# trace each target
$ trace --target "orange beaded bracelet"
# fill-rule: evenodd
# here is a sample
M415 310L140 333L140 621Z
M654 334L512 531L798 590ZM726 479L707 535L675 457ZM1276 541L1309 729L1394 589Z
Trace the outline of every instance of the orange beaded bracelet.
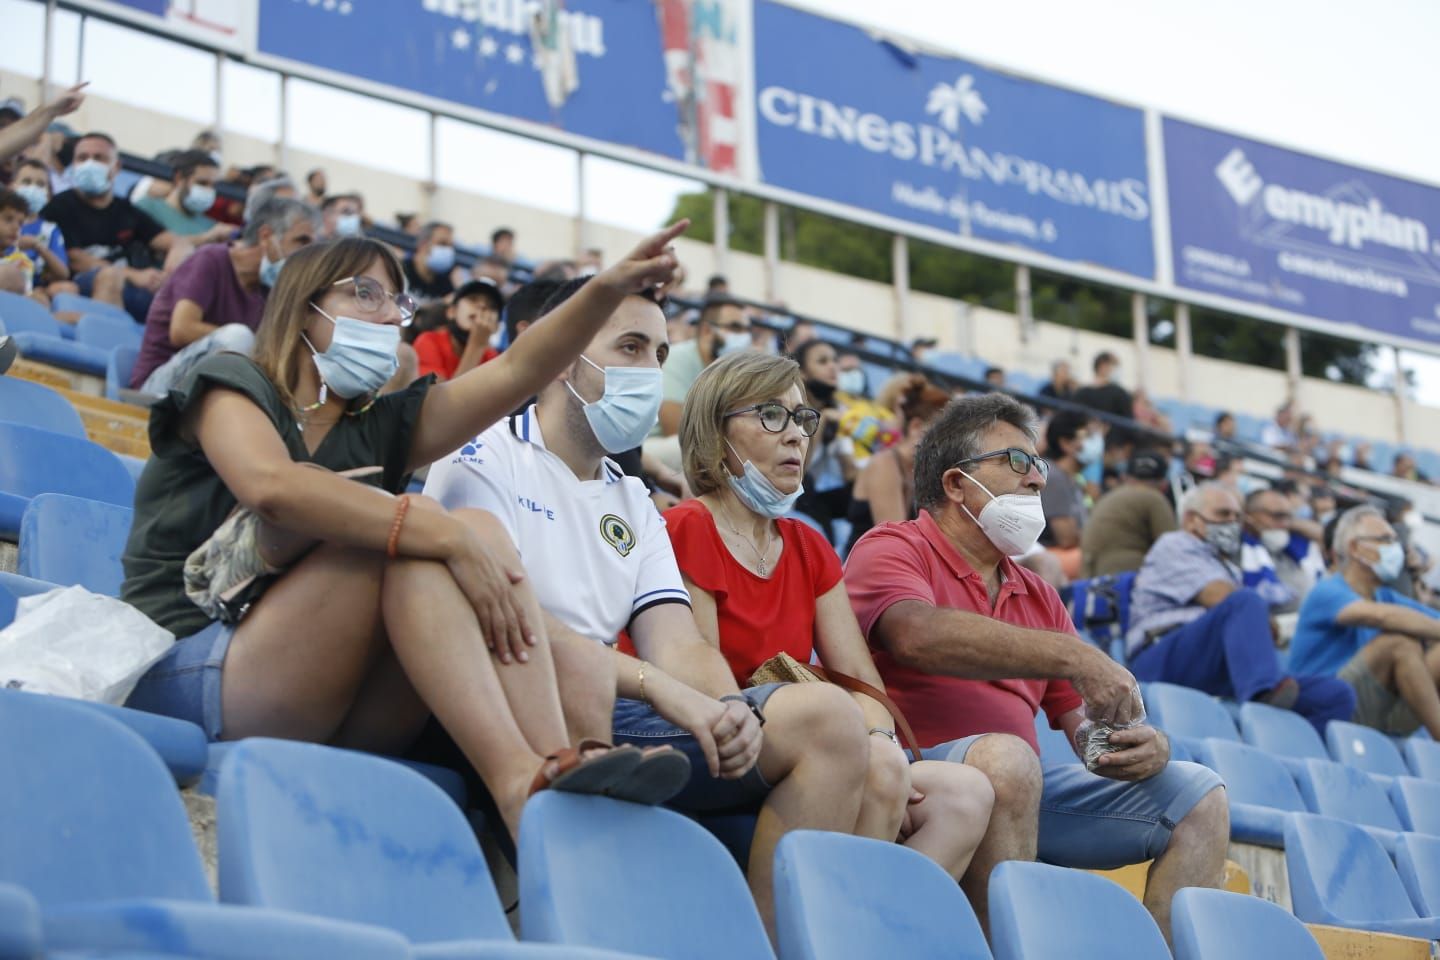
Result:
M387 544L386 551L387 557L393 560L397 558L399 538L403 523L410 505L410 498L406 496L400 496L399 501Z

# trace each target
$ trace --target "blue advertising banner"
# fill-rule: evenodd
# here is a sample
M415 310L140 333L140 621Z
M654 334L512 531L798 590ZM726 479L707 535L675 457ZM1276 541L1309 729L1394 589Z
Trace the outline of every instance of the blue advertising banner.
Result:
M1175 283L1184 288L1213 293L1406 338L1440 342L1440 189L1328 161L1168 118L1163 123Z
M957 58L907 52L858 28L767 0L755 0L756 139L761 179L768 184L965 236L1015 244L1052 256L1153 279L1155 264L1143 112L1088 96L998 73Z
M737 150L734 112L738 73L736 0L261 0L257 36L258 51L454 103L557 127L569 133L639 149L720 172L733 172Z

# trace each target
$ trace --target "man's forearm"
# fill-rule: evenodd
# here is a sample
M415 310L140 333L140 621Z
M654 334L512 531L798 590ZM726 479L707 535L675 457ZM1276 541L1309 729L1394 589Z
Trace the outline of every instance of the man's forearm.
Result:
M882 639L892 656L903 666L928 673L978 680L1072 678L1080 672L1085 659L1098 651L1076 637L1054 632L1018 627L977 613L932 607L915 601L903 601L895 607L912 606L918 609L887 611L882 620Z
M665 643L663 656L649 662L673 678L702 693L715 698L740 692L723 656L718 650L701 640L693 642L672 641Z
M1405 634L1419 640L1432 641L1440 640L1440 621L1418 611L1399 605L1394 605L1385 611L1382 621L1377 626L1384 631Z

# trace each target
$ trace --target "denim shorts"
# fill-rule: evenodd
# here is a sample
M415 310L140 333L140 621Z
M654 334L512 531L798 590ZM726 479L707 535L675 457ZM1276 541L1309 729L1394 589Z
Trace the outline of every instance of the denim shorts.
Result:
M170 650L143 675L124 705L132 708L189 721L201 727L210 742L219 741L221 733L221 687L222 669L235 627L217 621L189 637L176 641Z
M1080 763L1042 763L1043 785L1038 828L1038 859L1051 864L1084 869L1112 869L1157 858L1167 848L1172 830L1208 792L1224 784L1218 775L1200 764L1172 760L1162 772L1146 780L1135 782L1111 780L1091 773ZM986 734L978 734L922 750L923 759L963 762L969 747Z
M683 790L665 805L690 814L708 814L728 812L755 812L773 787L761 775L758 762L740 778L732 780L711 777L704 754L694 736L663 718L649 704L622 698L617 700L613 718L613 739L616 744L629 743L641 747L669 745L683 753L691 762L691 778ZM784 683L770 683L748 688L741 691L748 702L763 709L770 697Z

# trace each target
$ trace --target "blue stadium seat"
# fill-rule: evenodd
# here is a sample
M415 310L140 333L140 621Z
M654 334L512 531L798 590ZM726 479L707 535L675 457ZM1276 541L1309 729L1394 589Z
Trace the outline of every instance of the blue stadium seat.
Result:
M1038 711L1035 718L1035 727L1042 763L1047 764L1082 763L1064 732L1050 727L1048 718L1044 711Z
M22 517L18 569L20 575L61 585L79 585L94 593L118 597L124 575L121 563L133 516L132 508L59 494L47 493L34 496Z
M1125 663L1125 633L1128 628L1131 596L1135 575L1134 571L1119 574L1074 581L1071 585L1070 614L1077 631L1105 650L1118 662Z
M71 312L81 314L106 314L118 318L122 318L135 326L134 320L124 307L77 294L61 293L52 298L52 310L58 313Z
M1225 781L1231 816L1231 838L1236 841L1277 848L1283 845L1284 824L1286 812L1307 812L1307 808L1290 775L1278 759L1247 745L1212 738L1197 743L1194 752L1197 760L1214 770Z
M140 348L143 328L127 315L119 316L109 313L87 313L81 317L76 326L75 338L77 342L108 352L118 347Z
M426 778L448 795L457 807L464 809L468 798L468 793L464 778L457 772L449 768L407 759L366 754L406 767ZM197 788L200 793L215 796L219 788L220 773L229 754L237 742L215 742L208 745L208 754L203 763L203 772Z
M1311 759L1305 761L1299 780L1299 788L1308 808L1314 813L1355 824L1373 835L1387 851L1393 850L1396 836L1403 828L1383 788L1367 774L1355 768L1336 763Z
M0 958L7 960L35 960L43 955L42 931L39 907L24 888L8 884L0 884Z
M1440 838L1416 834L1404 834L1399 839L1395 853L1396 869L1418 913L1422 916L1440 916Z
M6 572L0 572L0 630L13 621L16 613L16 606L20 598L44 593L54 589L56 585Z
M470 823L446 795L413 771L379 757L312 744L257 738L234 743L222 766L217 797L221 897L224 902L277 908L349 922L376 924L401 933L417 946L417 957L490 956L484 949L507 945L514 951L514 939ZM525 952L537 956L582 956L581 951L533 946Z
M985 371L989 365L985 360L953 352L940 352L932 350L926 357L924 365L942 373L975 381L983 381Z
M82 419L69 400L49 387L12 377L0 377L0 419L84 440L87 436Z
M743 871L747 868L757 817L755 813L747 812L736 813L698 814L690 816L723 844Z
M134 498L134 481L122 463L109 451L93 443L32 428L0 421L0 449L6 452L0 459L0 533L18 533L23 512L31 498L42 493L53 492L130 507Z
M61 334L61 325L41 303L24 296L6 291L0 291L0 324L3 324L5 331L13 335L34 334L59 338Z
M1379 843L1361 828L1333 818L1310 814L1292 814L1286 824L1285 851L1294 913L1302 922L1332 925L1432 940L1440 938L1440 917L1419 917L1392 863Z
M1020 370L1013 370L1006 373L1006 385L1009 390L1031 395L1037 394L1040 388L1047 382L1047 378L1039 376Z
M105 392L106 398L118 402L123 400L121 390L129 391L131 377L139 352L139 347L116 346L112 351L107 366Z
M1313 725L1297 713L1252 701L1240 705L1239 724L1242 735L1246 742L1281 759L1293 773L1297 773L1305 759L1329 760L1331 756Z
M0 881L25 888L41 907L46 948L53 951L100 950L167 953L195 957L233 957L242 952L252 956L289 957L342 956L400 960L408 956L408 943L389 931L282 913L218 905L211 896L183 806L168 772L143 740L119 723L84 704L32 694L0 690L0 768L6 771L6 787L0 794Z
M1228 711L1212 696L1191 688L1166 683L1152 682L1144 686L1144 698L1150 722L1174 738L1180 738L1190 748L1191 742L1211 738L1240 742L1240 736Z
M103 377L108 356L105 352L90 346L76 343L63 335L74 331L70 326L61 324L38 303L14 294L0 292L0 333L11 334L23 357Z
M700 826L672 811L602 798L544 791L530 800L522 817L519 845L520 907L523 937L528 940L620 950L653 957L684 957L688 960L764 960L775 957L742 874L725 848Z
M1405 741L1404 753L1413 774L1426 780L1440 781L1440 744L1428 739L1412 736Z
M1406 830L1440 837L1440 783L1406 776L1399 776L1390 781L1389 796L1401 823Z
M1062 956L1068 960L1111 960L1120 955L1129 960L1169 960L1170 954L1157 925L1140 901L1113 881L1091 873L1034 862L1005 861L992 871L989 888L991 942L996 960L1051 960Z
M1176 960L1324 960L1324 953L1304 924L1280 906L1259 897L1218 890L1191 887L1178 891L1172 902L1172 936Z
M885 957L904 957L908 960L993 960L974 912L955 881L931 859L897 844L823 831L797 830L786 834L777 847L774 873L776 937L781 960L866 960Z
M1410 772L1395 745L1388 736L1373 728L1346 721L1331 721L1326 728L1326 739L1334 760L1381 777L1405 776Z

